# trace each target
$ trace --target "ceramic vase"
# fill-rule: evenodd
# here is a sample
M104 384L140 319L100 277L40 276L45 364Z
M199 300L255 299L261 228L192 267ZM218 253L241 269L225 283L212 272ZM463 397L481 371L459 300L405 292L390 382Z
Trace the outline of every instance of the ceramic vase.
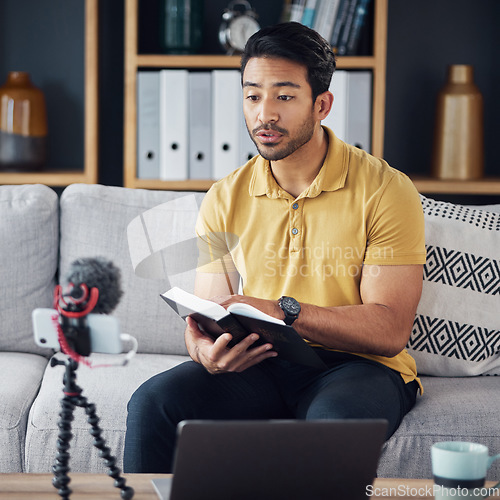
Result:
M0 88L0 170L7 171L36 171L41 169L45 166L47 159L47 140L48 132L46 106L43 92L32 83L28 72L9 72L6 82Z
M432 165L432 173L434 177L445 180L471 180L481 178L484 170L483 117L483 98L473 79L473 67L469 65L452 65L448 67L446 83L438 94L436 111Z

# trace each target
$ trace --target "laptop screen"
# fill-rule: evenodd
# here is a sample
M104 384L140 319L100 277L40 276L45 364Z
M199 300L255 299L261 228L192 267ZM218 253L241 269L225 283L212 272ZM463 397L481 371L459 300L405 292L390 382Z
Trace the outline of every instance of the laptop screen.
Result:
M177 446L171 490L168 480L153 481L161 499L168 500L194 500L198 499L239 500L316 499L354 500L366 498L367 486L373 483L386 433L387 424L386 420L324 420L312 421L290 420L272 420L268 421L184 421L179 424ZM163 483L163 493L159 489Z

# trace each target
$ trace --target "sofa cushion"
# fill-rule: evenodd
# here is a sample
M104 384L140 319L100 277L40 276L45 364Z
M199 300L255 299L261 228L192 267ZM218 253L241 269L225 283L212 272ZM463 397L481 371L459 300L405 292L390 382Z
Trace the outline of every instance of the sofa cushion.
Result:
M104 430L102 435L117 460L117 466L122 468L122 462L127 413L126 406L133 393L142 383L156 374L171 368L189 358L181 356L167 355L139 354L125 367L96 368L91 369L81 364L76 373L76 382L83 390L82 395L86 397L89 403L95 404L97 415L100 419L99 426ZM40 391L30 411L26 441L26 472L50 473L57 452L56 443L59 430L57 424L59 419L60 403L63 396L63 382L64 366L53 367L47 366ZM98 455L98 451L92 444L93 437L88 433L90 429L84 409L76 407L73 413L70 467L73 472L90 472L94 473L107 471L104 462ZM94 354L89 358L97 365L117 362L114 355ZM60 359L66 358L59 353L55 356Z
M198 264L198 240L194 230L199 210L197 199L194 194L179 197L148 210L130 222L127 229L128 243L131 260L136 275L146 279L167 279L171 281L179 274L188 273L191 277Z
M32 310L38 307L51 307L58 261L58 231L59 227L58 214L58 197L52 189L42 185L23 185L19 186L0 186L0 340L0 350L33 353L48 353L48 351L37 347L33 339L31 316Z
M498 431L498 411L500 405L499 381L497 377L481 377L448 378L440 377L421 377L425 390L424 396L417 397L416 406L404 418L399 428L385 445L381 459L378 474L383 477L422 478L432 478L430 452L432 444L439 441L457 440L476 442L486 445L492 454L500 454L500 435ZM488 478L497 478L500 474L500 462L496 460L488 473Z
M19 472L24 470L24 456L27 420L29 409L38 391L47 362L46 358L39 355L24 353L12 353L0 352L0 378L1 382L0 389L0 441L1 445L0 462L0 473Z
M174 285L193 290L195 270L170 277L158 275L156 279L146 279L135 275L127 238L127 229L130 223L153 208L179 198L188 197L200 204L205 193L192 193L161 191L153 191L96 185L86 185L74 184L65 189L60 200L61 221L60 270L62 278L67 274L69 266L76 258L102 256L112 261L121 269L124 294L113 314L119 319L122 331L130 334L138 339L140 353L186 354L184 339L185 324L165 303L159 295ZM167 233L180 234L188 228L188 234L194 235L192 214L179 210L167 212L159 229Z
M483 374L500 374L500 315L498 311L500 303L500 213L435 201L422 196L425 219L427 258L424 270L423 290L408 347L410 353L416 360L418 371L422 374L448 376L471 376Z

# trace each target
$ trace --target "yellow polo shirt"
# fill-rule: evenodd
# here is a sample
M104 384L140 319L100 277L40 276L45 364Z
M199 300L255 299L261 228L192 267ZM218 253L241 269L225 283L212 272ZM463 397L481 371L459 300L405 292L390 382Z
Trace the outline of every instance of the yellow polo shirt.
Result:
M197 224L197 233L201 240L209 242L211 264L200 267L199 271L219 273L236 269L241 275L244 295L276 300L283 295L294 296L298 301L326 307L361 304L360 281L362 265L400 265L425 263L424 219L421 203L414 185L406 175L392 168L386 162L340 140L326 127L330 144L325 161L314 182L296 198L282 189L274 179L268 161L258 156L212 186L203 201ZM399 371L406 383L417 378L414 359L404 350L393 358L360 354Z

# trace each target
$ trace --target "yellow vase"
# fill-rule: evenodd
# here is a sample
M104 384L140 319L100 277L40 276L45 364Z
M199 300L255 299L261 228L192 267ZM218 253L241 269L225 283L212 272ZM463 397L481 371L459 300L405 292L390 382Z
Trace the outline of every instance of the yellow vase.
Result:
M469 180L482 178L484 170L483 98L478 88L473 82L473 67L469 65L450 65L448 69L447 82L438 95L436 111L432 164L432 174L435 178L450 180Z
M10 72L4 85L0 87L0 170L20 171L39 170L46 164L47 156L47 144L48 130L46 108L44 94L31 81L28 72Z

